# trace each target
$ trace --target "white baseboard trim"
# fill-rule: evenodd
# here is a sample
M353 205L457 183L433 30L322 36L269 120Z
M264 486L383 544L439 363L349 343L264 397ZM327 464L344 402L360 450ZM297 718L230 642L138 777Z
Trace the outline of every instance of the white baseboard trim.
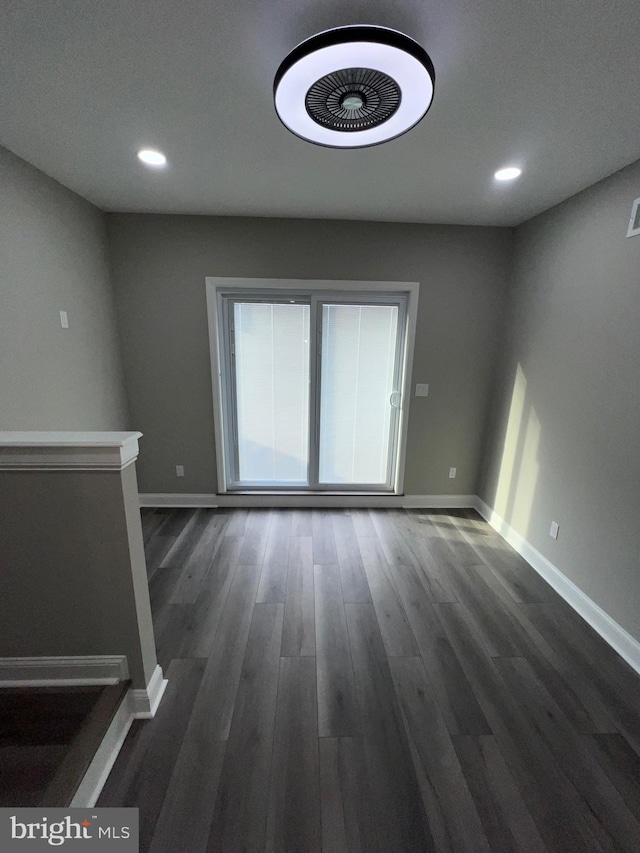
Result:
M0 688L19 687L111 685L130 678L126 656L60 656L48 657L0 658Z
M151 508L171 507L182 508L196 508L200 507L211 508L218 508L218 496L214 494L149 493L139 495L140 506Z
M71 802L70 807L91 807L95 805L123 744L135 717L134 710L133 691L129 690L120 705L105 735L101 744L93 758Z
M154 716L167 686L167 680L163 678L163 672L160 666L157 665L147 685L146 689L132 689L130 692L132 696L133 708L133 716L137 719L148 719Z
M188 508L201 507L211 508L232 507L248 508L253 507L337 508L341 507L380 508L464 508L476 506L476 497L472 495L384 495L330 494L256 494L252 495L230 494L223 495L209 494L140 494L140 506L149 508L172 507Z
M403 500L402 507L407 509L414 508L441 509L468 508L475 508L477 499L475 495L405 495Z
M157 665L146 689L129 689L116 713L71 802L71 807L94 807L132 724L135 719L149 719L154 716L160 703L168 682L164 679L161 667Z
M569 604L634 670L640 674L640 643L633 637L543 555L480 498L476 499L475 508L485 519Z

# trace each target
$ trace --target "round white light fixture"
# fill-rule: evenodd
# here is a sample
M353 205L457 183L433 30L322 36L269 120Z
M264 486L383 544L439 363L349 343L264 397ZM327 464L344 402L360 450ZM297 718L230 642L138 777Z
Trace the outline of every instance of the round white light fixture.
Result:
M137 156L140 161L146 165L157 168L163 168L167 163L167 158L162 152L152 149L141 149L137 152Z
M434 67L426 51L414 40L397 31L377 26L358 25L337 28L317 34L294 48L281 64L274 80L274 101L278 116L288 129L303 139L322 146L344 148L360 148L379 144L401 135L418 123L428 111L433 98L435 79Z
M517 178L522 174L522 170L517 167L507 167L497 170L494 176L496 180L501 181L509 181L513 180Z

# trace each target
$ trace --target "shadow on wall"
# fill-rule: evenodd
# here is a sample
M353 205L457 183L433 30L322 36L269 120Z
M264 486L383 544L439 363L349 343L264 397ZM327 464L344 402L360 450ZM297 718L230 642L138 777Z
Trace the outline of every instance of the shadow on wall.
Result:
M527 382L522 366L518 363L515 375L510 400L508 417L501 454L493 504L496 513L527 539L539 472L538 452L540 443L541 425L528 393Z

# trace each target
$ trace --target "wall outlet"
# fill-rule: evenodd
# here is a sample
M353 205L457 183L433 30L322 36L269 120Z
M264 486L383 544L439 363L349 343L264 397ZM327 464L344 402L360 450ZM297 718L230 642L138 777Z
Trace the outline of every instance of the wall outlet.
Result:
M429 392L429 383L424 383L422 384L416 384L415 389L415 397L427 397Z
M550 537L554 539L555 541L558 537L559 529L559 525L557 522L553 521L551 524L549 533Z
M452 466L449 470L449 478L453 479L456 478L457 472L457 468Z
M184 477L184 466L182 465L176 465L176 476L179 477Z
M60 318L60 323L62 328L69 328L68 316L66 311L61 311L59 312Z

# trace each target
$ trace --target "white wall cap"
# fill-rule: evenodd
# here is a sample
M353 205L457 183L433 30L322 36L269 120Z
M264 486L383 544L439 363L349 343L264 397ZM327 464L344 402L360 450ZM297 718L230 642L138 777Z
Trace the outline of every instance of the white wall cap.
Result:
M0 432L0 470L65 470L69 469L82 470L121 470L136 460L139 451L138 440L143 433L122 431L104 432L91 432L57 431L47 432L25 431Z

